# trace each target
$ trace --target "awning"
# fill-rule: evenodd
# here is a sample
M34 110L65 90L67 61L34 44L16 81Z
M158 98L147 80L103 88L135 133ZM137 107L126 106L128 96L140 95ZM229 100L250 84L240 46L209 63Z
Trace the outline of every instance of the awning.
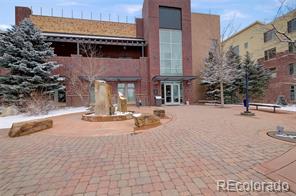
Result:
M111 77L96 77L97 80L103 80L109 82L133 82L141 80L141 78L136 76L113 76Z
M153 81L191 81L197 79L197 77L195 76L154 76L153 79Z
M146 43L144 39L133 38L117 37L98 36L82 35L69 34L55 33L42 33L42 35L46 37L47 41L54 42L60 42L79 43L89 43L93 44L112 45L132 46L146 46Z

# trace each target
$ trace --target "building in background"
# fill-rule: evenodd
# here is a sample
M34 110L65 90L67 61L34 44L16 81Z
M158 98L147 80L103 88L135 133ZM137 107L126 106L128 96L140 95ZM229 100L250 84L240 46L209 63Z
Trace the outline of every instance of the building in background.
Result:
M272 25L274 25L278 31L284 33L293 40L296 40L296 11L294 10L268 24L265 24L257 21L251 25L235 34L223 42L223 47L227 50L231 46L242 58L246 53L248 51L256 62L262 64L272 72L272 78L264 96L261 101L269 103L276 103L278 96L284 96L289 103L296 103L296 48L292 43L288 43L284 37L275 31Z
M127 97L130 104L134 104L137 100L141 100L144 105L155 105L155 96L161 96L163 105L178 105L187 102L193 103L203 96L203 92L199 84L199 75L210 48L214 42L220 42L220 17L216 15L196 14L191 12L191 0L178 1L174 0L144 0L141 18L136 19L135 24L58 17L34 15L30 9L25 7L16 7L16 24L20 23L24 18L30 18L52 45L56 55L53 60L62 65L57 71L62 75L66 75L71 70L77 70L81 78L87 78L85 70L90 63L94 66L95 79L106 80L112 87L114 96L119 90ZM70 86L66 83L66 104L75 106L83 104ZM84 49L86 44L95 46L96 52L91 61ZM91 95L88 94L85 86L83 97L87 101Z

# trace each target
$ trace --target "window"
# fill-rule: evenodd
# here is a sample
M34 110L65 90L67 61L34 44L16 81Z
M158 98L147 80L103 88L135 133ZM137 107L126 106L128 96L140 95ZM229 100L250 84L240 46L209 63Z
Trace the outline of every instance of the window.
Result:
M125 96L127 99L129 104L130 103L134 103L136 102L135 91L135 84L133 83L119 83L118 86L118 92L119 92Z
M60 89L62 90L55 90L53 96L54 101L58 103L65 103L66 101L66 93L64 89Z
M269 69L271 73L271 78L273 79L277 77L277 72L276 68L271 68Z
M248 45L249 45L247 41L244 45L244 48L247 49L248 49Z
M273 49L267 50L263 53L265 53L265 60L268 60L274 58L276 55L276 48L271 48Z
M296 53L296 43L289 43L289 52L292 53Z
M290 64L289 67L289 74L292 75L296 75L296 64Z
M291 100L295 101L296 99L296 85L292 85L294 86L291 86L290 94L291 98Z
M160 74L163 75L182 75L183 73L182 50L182 31L178 30L160 29Z
M181 30L182 28L182 22L181 9L177 8L164 7L160 7L159 10L159 22L160 28L169 29L174 29Z
M240 51L239 46L234 46L236 47L232 47L233 52L237 55L241 54L240 53Z
M212 39L211 42L211 49L213 49L213 50L217 48L218 44L218 40L216 39Z
M288 33L295 32L296 30L296 18L292 19L292 20L288 22Z
M271 40L275 37L275 31L273 30L271 30L264 33L264 42L267 42Z

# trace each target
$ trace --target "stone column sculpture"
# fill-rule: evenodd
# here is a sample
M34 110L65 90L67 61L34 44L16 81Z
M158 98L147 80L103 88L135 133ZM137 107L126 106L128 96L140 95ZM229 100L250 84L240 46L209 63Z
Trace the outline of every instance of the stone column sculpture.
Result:
M97 80L93 83L95 83L95 105L94 107L95 115L110 115L110 110L112 106L112 99L111 101L112 95L111 86L106 83L105 81Z
M124 113L128 112L127 107L127 98L126 98L120 93L119 92L118 105L118 111Z

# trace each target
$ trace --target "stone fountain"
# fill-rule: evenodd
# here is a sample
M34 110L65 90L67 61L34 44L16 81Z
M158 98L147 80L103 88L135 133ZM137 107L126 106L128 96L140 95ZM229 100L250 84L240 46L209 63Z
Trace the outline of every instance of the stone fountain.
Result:
M132 113L128 112L127 109L127 99L121 94L119 94L118 103L118 107L114 107L112 104L112 93L111 86L106 83L105 81L97 80L94 83L95 92L95 96L94 111L90 113L84 114L83 113L82 120L83 120L91 122L101 122L116 121L120 121L129 120L133 118Z

